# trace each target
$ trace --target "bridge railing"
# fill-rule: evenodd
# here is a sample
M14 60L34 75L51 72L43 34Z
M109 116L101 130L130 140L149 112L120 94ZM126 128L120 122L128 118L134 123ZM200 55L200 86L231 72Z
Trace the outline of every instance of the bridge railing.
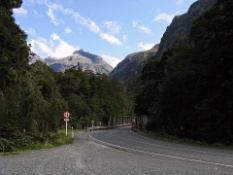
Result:
M120 127L131 126L132 126L132 123L127 123L125 124L121 124L114 126L109 126L111 127L105 126L100 126L86 127L85 130L87 132L95 131L100 130L112 129Z

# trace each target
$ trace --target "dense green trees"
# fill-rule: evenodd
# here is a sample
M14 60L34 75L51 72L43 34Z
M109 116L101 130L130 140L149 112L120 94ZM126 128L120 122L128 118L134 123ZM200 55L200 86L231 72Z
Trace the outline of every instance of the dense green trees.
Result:
M63 97L68 103L72 118L71 123L74 127L81 127L91 125L90 121L93 120L96 122L100 122L107 124L111 119L111 117L118 117L122 115L131 114L133 109L133 104L132 99L124 87L123 84L116 80L109 80L105 74L95 74L91 72L87 71L82 71L80 67L77 71L76 69L72 68L63 73L59 73L57 80Z
M71 114L71 119L70 123L75 127L82 127L89 124L92 119L96 121L102 121L106 123L113 117L117 117L121 115L131 114L133 107L132 99L121 83L115 80L109 80L105 74L101 75L96 75L91 72L72 69L68 70L63 73L56 73L45 64L39 61L29 66L28 59L29 49L26 42L26 35L14 21L12 9L20 7L22 0L9 0L0 2L0 56L0 151L8 151L17 149L26 146L35 142L48 142L51 138L51 133L55 132L64 124L63 117L63 112L69 110Z
M178 39L176 44L165 52L160 62L151 61L144 67L140 85L137 91L135 113L149 115L150 121L146 128L180 137L209 142L221 142L227 144L233 143L233 71L233 3L229 0L221 0L194 22L189 36ZM57 131L63 124L63 112L68 109L72 115L70 123L73 127L78 128L89 125L91 120L107 125L113 122L112 118L132 114L134 106L133 99L122 83L114 79L110 80L107 75L94 74L93 72L72 68L62 73L55 72L41 62L37 62L29 66L27 57L29 52L26 42L26 35L13 20L12 9L20 7L22 1L18 0L0 1L0 37L1 41L0 46L0 151L13 150L38 141L49 141L51 133Z
M27 64L26 65L27 61L28 49L26 46L26 34L21 30L17 24L15 24L14 19L12 16L12 8L17 8L21 6L22 1L18 0L11 0L7 1L1 1L0 4L0 30L1 28L0 35L1 40L0 47L0 83L1 81L0 87L0 91L5 89L5 86L10 84L11 82L15 80L17 73L17 71L23 70ZM8 66L11 65L11 67Z
M1 1L0 4L0 37L1 41L0 46L0 95L1 93L0 102L0 131L1 135L0 140L0 148L3 149L3 143L8 146L5 150L13 148L13 142L7 140L9 137L17 140L15 137L19 136L18 138L20 140L20 135L17 128L19 127L21 120L16 118L22 114L21 101L22 101L21 94L23 90L21 86L22 82L19 80L22 80L26 69L27 69L27 62L28 50L25 39L26 39L26 34L16 25L12 16L12 8L19 8L22 2L19 0L11 0L9 1Z
M146 112L150 117L150 122L147 127L151 129L182 137L213 143L214 142L221 142L227 144L233 143L233 119L232 115L233 95L233 78L232 74L233 66L233 25L233 5L232 1L225 0L219 2L212 8L205 13L193 23L190 35L185 38L180 38L174 46L165 52L161 61L148 63L143 71L142 79L145 85L141 94L136 97L136 113L142 113Z

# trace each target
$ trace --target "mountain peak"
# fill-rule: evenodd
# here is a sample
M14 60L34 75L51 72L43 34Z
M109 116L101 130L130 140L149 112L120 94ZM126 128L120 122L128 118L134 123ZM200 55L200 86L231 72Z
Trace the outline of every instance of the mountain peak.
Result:
M95 73L104 73L108 74L112 71L113 67L103 60L100 56L87 52L83 50L75 50L72 55L59 59L49 57L43 60L45 61L43 62L47 63L48 66L56 71L63 71L70 68L71 67L77 67L77 69L79 65L81 66L83 70L90 70L94 72Z
M82 52L86 52L82 49L78 50L76 50L72 53L74 54L72 55L79 54Z
M74 53L72 54L76 55L74 54L78 55L77 54L82 56L85 57L89 58L90 59L95 63L101 63L99 62L103 63L104 62L103 58L99 56L85 51L81 49L79 50L74 51Z

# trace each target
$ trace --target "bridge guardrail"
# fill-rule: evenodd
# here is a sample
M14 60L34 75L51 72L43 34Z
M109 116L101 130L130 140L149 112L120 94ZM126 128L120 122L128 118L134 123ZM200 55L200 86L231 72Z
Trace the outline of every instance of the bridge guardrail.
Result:
M114 126L109 126L111 127L105 126L99 126L87 127L86 126L85 131L88 132L99 130L102 130L111 129L119 127L130 126L132 125L132 123L128 123L126 124L122 124Z

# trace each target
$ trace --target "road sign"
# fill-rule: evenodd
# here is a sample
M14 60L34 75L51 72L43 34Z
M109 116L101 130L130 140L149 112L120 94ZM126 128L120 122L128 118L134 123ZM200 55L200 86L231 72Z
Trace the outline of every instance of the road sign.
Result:
M69 121L70 113L67 111L65 111L64 114L64 120L66 123L66 137L67 135L67 122Z
M65 111L64 114L64 119L69 119L70 115L71 114L67 111Z

